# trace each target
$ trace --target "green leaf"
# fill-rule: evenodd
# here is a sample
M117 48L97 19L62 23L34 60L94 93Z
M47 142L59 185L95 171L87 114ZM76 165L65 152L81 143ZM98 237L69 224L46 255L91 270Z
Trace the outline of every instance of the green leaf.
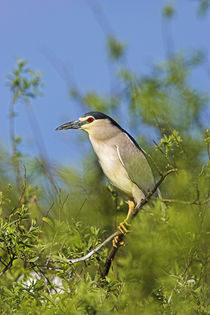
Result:
M53 221L47 217L42 217L42 221L43 221L49 225L49 226L53 228L54 226Z

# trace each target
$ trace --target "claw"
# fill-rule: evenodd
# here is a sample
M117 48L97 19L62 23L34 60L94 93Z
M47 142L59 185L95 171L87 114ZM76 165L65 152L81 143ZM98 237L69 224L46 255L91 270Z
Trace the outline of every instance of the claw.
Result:
M121 246L125 246L125 242L124 241L120 241L119 243L118 239L119 241L119 236L118 236L114 237L114 238L112 242L113 247L118 248L119 244Z
M116 236L116 238L115 236L112 242L113 247L117 248L118 246L118 238L120 237Z
M130 226L132 225L128 223L128 220L130 216L134 209L134 202L132 201L128 201L129 208L127 217L124 221L119 224L118 229L122 235L123 233L124 237L128 232L130 232L132 231L127 228ZM124 241L120 241L119 243L119 236L115 236L112 242L113 247L117 248L119 245L123 246L125 245Z
M125 235L127 233L131 231L126 227L130 226L132 225L128 223L127 220L123 220L125 221L121 222L119 226L118 225L118 230L123 234Z

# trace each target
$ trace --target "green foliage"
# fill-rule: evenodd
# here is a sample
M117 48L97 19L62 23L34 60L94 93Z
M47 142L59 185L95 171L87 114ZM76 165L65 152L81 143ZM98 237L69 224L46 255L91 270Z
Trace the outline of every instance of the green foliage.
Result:
M116 108L119 103L119 102L116 96L112 96L110 99L104 98L103 98L95 93L87 93L83 98L83 103L88 107L91 109L97 110L98 111L102 111L102 112L106 110L106 108L110 108L111 109Z
M206 14L210 6L210 0L198 0L199 6L198 11L200 15L202 15Z
M17 67L13 69L13 71L12 75L7 75L8 83L8 85L13 93L13 98L12 102L14 103L18 100L22 100L27 103L29 103L29 98L33 98L37 95L41 95L40 88L43 84L41 81L41 72L37 71L36 72L29 68L25 66L29 63L21 59L17 59Z
M29 106L30 100L41 94L40 90L43 85L41 78L41 73L38 71L34 71L30 68L26 67L28 62L18 58L17 62L17 66L13 69L12 74L9 74L6 76L8 80L7 84L10 88L12 94L12 98L10 102L9 110L10 126L10 136L12 148L12 158L13 166L15 171L16 181L17 187L18 185L20 189L20 162L23 156L19 149L19 145L22 139L20 136L16 136L15 131L14 125L14 121L16 117L15 107L17 104L17 102L22 102Z
M208 102L207 94L198 92L188 84L189 72L191 71L203 60L197 52L188 57L178 54L168 61L160 64L154 68L154 72L149 77L139 78L126 70L121 69L120 73L125 89L125 96L131 111L134 116L138 117L139 113L145 123L154 126L154 119L156 119L156 125L160 128L166 127L167 122L170 127L185 132L183 131L189 132L193 124L195 128L198 127L199 114ZM162 130L164 134L167 130Z
M115 61L122 57L124 55L125 51L125 45L115 38L111 36L109 36L107 41L108 45L108 51L110 59L114 60Z
M118 192L110 185L106 187L101 170L93 156L85 156L82 162L81 172L66 166L56 168L53 177L44 159L33 159L16 150L11 156L12 164L3 148L0 152L0 280L0 314L209 314L209 305L210 295L209 286L210 174L210 139L209 130L202 124L202 115L209 105L208 95L192 87L189 79L194 68L200 66L204 59L202 52L197 51L188 55L180 54L174 55L171 59L154 66L149 76L143 77L120 66L116 80L121 92L108 98L91 91L81 97L80 91L72 90L72 98L81 100L85 108L117 113L123 108L130 118L131 127L135 128L136 134L141 134L141 144L146 151L157 177L171 167L176 167L179 171L167 177L161 185L162 200L154 200L144 207L132 223L132 232L127 234L125 247L120 248L107 277L103 280L100 276L111 244L106 245L88 259L78 262L73 261L82 257L93 250L115 231L118 224L126 216L127 208ZM20 59L17 66L9 78L9 85L13 95L13 102L20 101L27 102L36 95L40 88L40 75L26 68L26 63ZM108 38L110 59L119 63L125 52L124 46L115 39ZM154 131L156 140L153 145L150 137L142 135L143 126ZM168 18L174 13L170 5L164 9L164 13ZM18 162L24 163L25 168L18 168L13 159L18 153ZM12 140L16 147L22 138L15 136ZM55 190L54 180L59 182L60 188ZM18 183L14 181L14 173L18 173Z
M174 8L172 2L171 4L167 4L163 9L163 15L164 17L169 19L173 17L174 13Z

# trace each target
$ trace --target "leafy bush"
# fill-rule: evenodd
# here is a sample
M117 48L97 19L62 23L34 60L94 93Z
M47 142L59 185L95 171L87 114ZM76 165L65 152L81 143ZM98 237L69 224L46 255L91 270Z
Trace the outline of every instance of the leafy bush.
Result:
M109 251L112 245L108 243L88 258L80 262L80 259L95 249L111 234L116 230L116 226L126 214L127 208L113 187L104 183L103 175L93 156L85 157L83 162L85 173L66 167L52 168L40 147L38 158L34 159L21 153L18 146L21 138L14 133L14 111L17 100L24 102L32 109L31 100L40 95L41 73L29 70L26 61L19 60L8 82L13 95L10 117L12 153L9 160L6 152L2 149L0 155L0 213L0 275L1 279L0 296L0 310L2 314L209 314L209 240L210 216L209 212L210 192L210 135L202 123L202 116L209 103L208 96L189 86L188 78L192 70L203 62L197 53L191 56L177 55L165 62L155 66L150 76L142 78L120 65L117 78L120 91L108 98L91 92L84 96L77 90L70 94L75 101L79 98L88 109L100 109L112 114L117 112L126 101L127 106L125 110L130 118L131 128L140 134L143 125L155 130L156 140L152 146L150 137L141 135L140 142L148 153L148 157L157 179L171 168L178 168L177 172L166 177L161 186L162 200L153 200L143 207L132 223L132 232L127 234L125 246L120 247L107 276L101 276ZM111 36L108 41L110 58L119 63L125 53L123 45ZM174 12L169 6L164 13L169 18Z

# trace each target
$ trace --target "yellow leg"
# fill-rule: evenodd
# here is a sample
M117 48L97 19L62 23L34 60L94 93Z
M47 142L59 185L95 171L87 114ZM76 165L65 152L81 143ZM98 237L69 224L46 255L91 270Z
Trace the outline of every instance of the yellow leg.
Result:
M124 234L128 233L129 231L127 227L128 227L131 225L127 222L134 209L135 205L134 202L129 200L128 202L129 208L128 213L126 218L123 222L122 221L118 227L119 231Z
M129 200L128 202L129 208L128 213L126 218L123 222L122 221L118 227L119 231L124 234L128 233L129 232L130 232L127 227L131 226L129 225L132 225L127 222L134 209L135 204L134 203L134 202Z
M128 220L133 211L135 207L135 206L134 202L129 200L128 202L129 208L127 216L128 217L124 220L127 221Z
M125 242L123 240L119 242L119 236L115 236L112 242L113 247L117 248L119 246L117 245L124 246L125 246Z
M125 220L119 224L118 229L120 232L121 233L125 235L129 232L131 231L127 228L132 224L130 224L127 222L130 216L134 209L135 204L134 203L134 202L129 200L128 202L129 208L127 216ZM113 240L112 245L113 243L113 247L117 248L118 246L118 238L120 237L116 236ZM120 244L120 245L124 245L124 244L123 240Z

